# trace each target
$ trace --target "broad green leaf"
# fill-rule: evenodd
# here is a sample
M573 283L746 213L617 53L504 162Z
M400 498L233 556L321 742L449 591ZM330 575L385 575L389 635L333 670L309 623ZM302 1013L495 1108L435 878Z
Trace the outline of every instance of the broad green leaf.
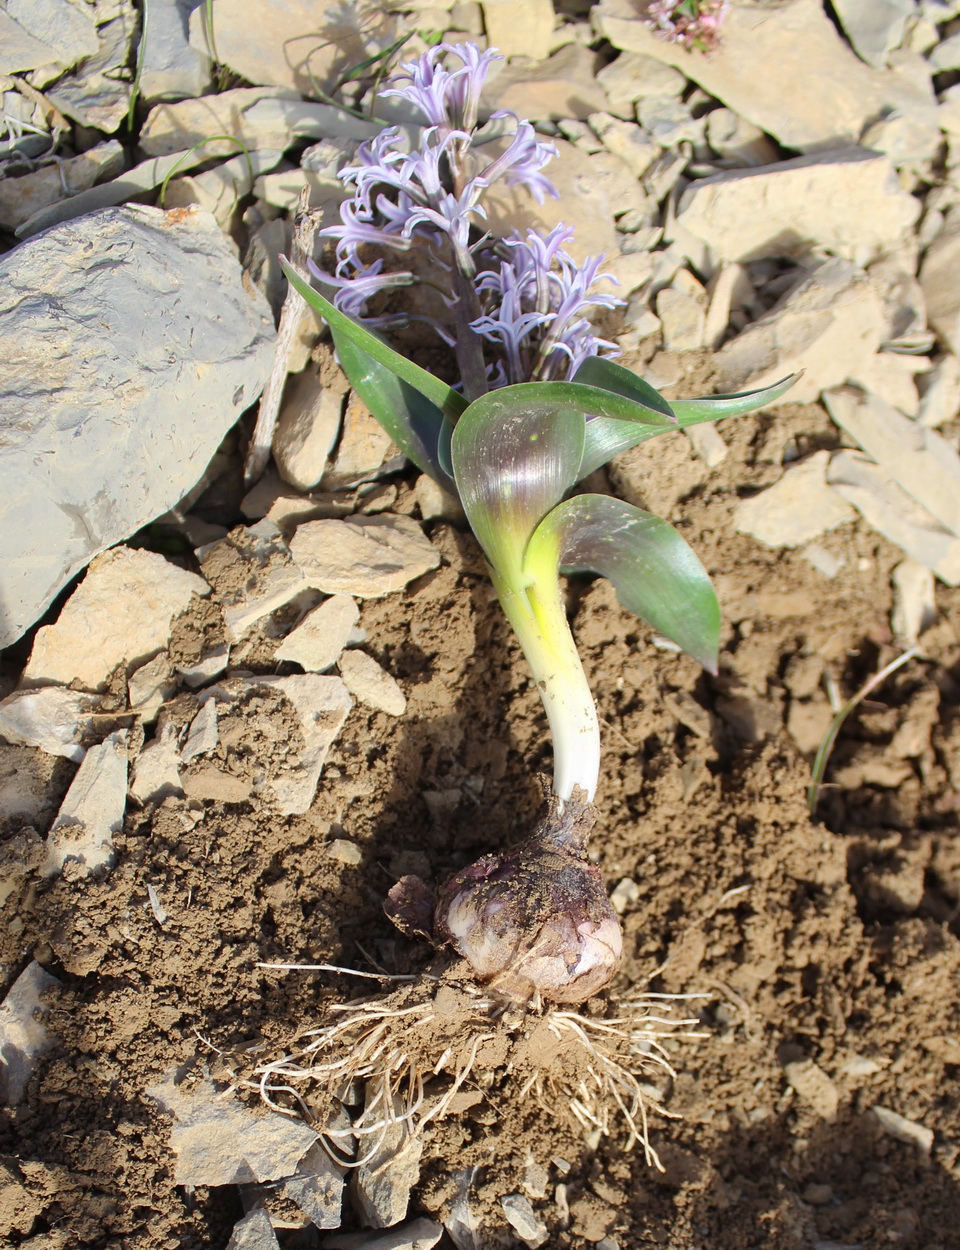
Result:
M603 389L639 402L671 419L670 424L675 426L673 407L658 391L637 374L609 359L591 355L581 363L572 380Z
M449 470L449 445L453 427L449 418L421 392L400 378L391 370L375 359L342 331L331 329L339 361L353 388L397 446L418 468L432 476L446 490L455 493L456 488Z
M800 373L794 373L766 388L731 394L721 394L689 400L671 401L681 427L743 414L761 409L772 404L789 390L800 377Z
M548 571L591 572L607 577L615 586L620 602L714 673L717 668L721 617L717 598L703 565L679 533L662 519L611 496L584 494L562 502L543 519L531 539L524 560L524 570L533 578L547 577Z
M731 395L721 395L681 401L671 401L671 406L676 418L676 425L653 427L616 420L600 419L589 421L587 428L581 478L605 464L617 453L629 449L658 434L760 409L773 403L793 385L799 375L795 373L768 388Z
M289 281L305 300L330 326L331 330L350 340L386 369L422 394L454 421L466 406L466 401L450 387L391 348L377 336L341 312L303 279L283 257L280 263Z
M537 524L564 496L575 483L582 456L584 421L581 410L536 396L540 384L518 384L492 391L471 403L458 421L452 437L451 453L457 488L468 519L490 562L512 590L516 590L524 549Z

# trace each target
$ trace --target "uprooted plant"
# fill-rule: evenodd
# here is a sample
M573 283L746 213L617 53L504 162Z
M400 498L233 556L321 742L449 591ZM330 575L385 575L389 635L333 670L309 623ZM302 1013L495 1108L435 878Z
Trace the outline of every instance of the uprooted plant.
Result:
M560 575L588 572L610 578L622 603L710 670L716 672L721 614L707 572L679 533L664 521L613 496L575 492L580 482L619 452L668 431L761 408L784 394L792 378L761 391L669 403L647 383L603 354L613 347L595 335L585 311L619 302L593 290L601 260L578 265L564 249L569 230L494 238L482 231L484 191L496 180L525 185L539 198L554 191L542 171L554 153L529 124L504 111L479 124L479 94L495 56L470 46L440 46L407 66L381 96L399 98L425 122L417 144L408 146L399 127L385 128L341 175L355 193L342 207L342 223L323 232L336 242L336 271L313 276L336 291L331 303L287 264L287 278L326 321L350 384L410 460L459 499L489 564L491 580L540 690L554 744L553 794L537 829L517 847L470 864L434 893L419 878L403 878L391 889L385 908L399 928L455 951L464 960L379 997L338 1006L333 1020L308 1034L300 1052L261 1069L264 1095L304 1078L368 1082L367 1110L350 1133L376 1132L392 1121L425 1122L449 1109L455 1091L494 1053L525 1089L545 1096L563 1087L580 1122L607 1128L605 1106L619 1108L634 1134L646 1140L640 1087L633 1071L646 1060L665 1063L647 1000L614 1019L575 1011L607 986L617 971L623 945L619 921L587 850L601 759L597 712L567 620ZM381 334L417 319L429 324L454 351L462 388L451 387L390 347ZM437 298L411 311L395 299L399 289L420 284ZM447 1074L442 1093L425 1082Z

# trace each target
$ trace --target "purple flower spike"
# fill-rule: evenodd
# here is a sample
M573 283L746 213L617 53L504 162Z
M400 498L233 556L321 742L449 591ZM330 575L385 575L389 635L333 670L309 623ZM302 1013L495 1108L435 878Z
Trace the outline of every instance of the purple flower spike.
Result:
M448 326L418 314L455 346L468 399L504 383L569 376L585 357L613 347L593 335L585 310L619 303L614 297L590 291L599 274L599 259L578 267L563 247L571 232L560 226L543 238L535 232L494 242L481 233L486 216L482 196L495 181L527 188L538 202L558 193L543 172L557 150L539 138L531 124L505 109L491 115L492 126L478 127L480 95L492 66L503 58L470 44L440 45L404 66L381 94L403 99L423 116L425 123L417 150L407 151L399 127L388 127L358 149L355 163L341 171L340 177L355 193L341 205L341 223L320 231L321 236L336 241L335 274L319 276L336 288L335 303L343 312L381 327L408 323L411 317L401 311L372 317L367 304L377 294L414 283L414 273L442 273L440 299L451 315ZM386 263L391 253L402 255L402 265Z

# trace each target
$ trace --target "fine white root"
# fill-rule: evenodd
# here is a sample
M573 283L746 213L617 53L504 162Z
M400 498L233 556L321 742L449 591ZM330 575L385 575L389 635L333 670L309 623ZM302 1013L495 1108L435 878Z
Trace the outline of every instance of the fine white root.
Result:
M315 1125L331 1153L342 1166L357 1167L374 1157L392 1130L420 1136L430 1124L457 1113L463 1093L507 1098L519 1105L531 1099L548 1115L566 1115L584 1131L606 1136L624 1132L627 1150L640 1143L648 1166L664 1170L650 1139L649 1111L669 1117L648 1080L652 1073L675 1076L664 1045L667 1040L703 1036L690 1030L698 1021L662 1015L664 995L644 996L623 1005L616 1016L591 1016L549 1005L512 1006L466 979L423 977L386 994L328 1005L326 1022L305 1032L290 1053L256 1068L254 1084L269 1107L286 1114L303 1115ZM359 1085L363 1088L363 1111L350 1123L333 1119L341 1097Z

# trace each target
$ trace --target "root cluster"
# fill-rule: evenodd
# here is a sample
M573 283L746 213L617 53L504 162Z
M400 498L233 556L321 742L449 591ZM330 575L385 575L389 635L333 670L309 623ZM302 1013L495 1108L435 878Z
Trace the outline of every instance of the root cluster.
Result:
M376 1154L386 1135L400 1128L419 1137L431 1124L482 1102L507 1099L520 1108L531 1101L549 1115L569 1117L584 1131L607 1135L622 1131L627 1149L640 1142L648 1164L663 1170L649 1136L649 1111L668 1114L659 1103L654 1078L674 1075L664 1047L666 1038L687 1036L696 1021L671 1018L669 996L647 995L620 1005L617 1013L602 1017L534 1001L522 1007L504 1001L473 981L462 963L437 976L427 974L384 994L328 1005L323 1022L303 1033L289 1053L255 1069L262 1098L277 1111L305 1115L324 1139L333 1156L346 1166L359 1166ZM358 1085L362 1088L363 1111L349 1124L335 1114L345 1103L355 1102Z

